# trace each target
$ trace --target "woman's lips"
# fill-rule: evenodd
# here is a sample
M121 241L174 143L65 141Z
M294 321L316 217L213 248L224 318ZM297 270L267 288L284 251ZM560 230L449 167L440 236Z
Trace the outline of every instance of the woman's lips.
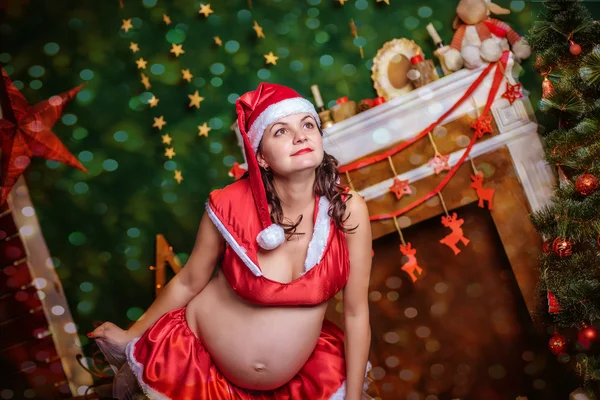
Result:
M292 156L296 156L304 154L310 152L312 152L312 149L308 148L307 148L300 150L297 152L293 154L292 155Z

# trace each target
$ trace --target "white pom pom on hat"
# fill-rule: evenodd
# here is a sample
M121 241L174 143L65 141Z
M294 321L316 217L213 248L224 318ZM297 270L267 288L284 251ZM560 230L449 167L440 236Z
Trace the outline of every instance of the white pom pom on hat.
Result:
M321 122L314 106L311 102L301 97L297 92L290 88L282 85L261 82L256 90L245 93L236 101L236 107L239 129L243 140L251 189L263 230L257 236L258 245L266 250L275 249L285 241L285 234L282 227L272 223L269 212L265 189L256 157L256 153L265 130L269 125L286 116L299 113L310 113L320 127Z

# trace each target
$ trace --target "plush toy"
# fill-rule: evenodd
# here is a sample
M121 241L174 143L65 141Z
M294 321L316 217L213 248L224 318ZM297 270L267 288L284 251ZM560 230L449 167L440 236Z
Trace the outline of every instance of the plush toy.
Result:
M499 20L490 17L490 13L497 14L507 14L511 12L487 0L460 0L456 10L457 14L452 26L456 30L449 49L444 56L445 65L452 71L458 71L463 65L470 69L477 68L485 62L494 62L499 60L503 51L509 50L509 42L513 52L519 59L524 59L530 56L531 52L530 46L525 39L520 37L509 25Z

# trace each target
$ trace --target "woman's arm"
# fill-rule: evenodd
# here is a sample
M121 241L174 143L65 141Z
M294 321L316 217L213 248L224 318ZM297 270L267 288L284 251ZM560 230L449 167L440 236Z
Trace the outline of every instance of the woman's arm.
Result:
M185 306L208 284L217 262L225 247L224 239L205 212L202 218L193 250L188 261L178 274L173 277L152 304L137 322L128 329L128 335L132 338L140 336L163 315L171 311Z
M349 191L354 196L347 201L347 212L349 216L344 226L351 227L357 226L355 231L346 235L349 252L350 264L350 272L348 281L345 287L343 299L344 304L345 346L347 375L346 382L346 400L357 400L362 398L363 386L371 339L369 319L368 291L372 258L372 237L368 210L364 200L356 191Z

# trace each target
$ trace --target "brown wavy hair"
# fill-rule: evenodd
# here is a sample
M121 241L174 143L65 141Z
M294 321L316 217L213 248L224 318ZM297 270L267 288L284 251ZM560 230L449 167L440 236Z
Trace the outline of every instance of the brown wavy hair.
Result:
M313 189L314 195L324 196L329 200L330 204L328 212L329 217L332 218L337 228L345 233L352 233L358 226L348 228L344 226L348 217L344 218L346 210L346 201L352 197L352 194L346 192L346 188L337 183L339 181L338 160L333 156L325 152L322 162L316 169ZM296 229L303 219L303 215L300 215L295 223L288 218L284 218L280 200L277 196L273 182L274 178L273 174L271 170L267 170L259 166L263 183L266 191L267 202L271 207L271 211L270 215L272 222L282 226L286 234L288 240L294 235L302 235L305 233L297 233ZM248 178L249 175L247 171L241 179ZM320 135L323 136L323 132L319 126Z

